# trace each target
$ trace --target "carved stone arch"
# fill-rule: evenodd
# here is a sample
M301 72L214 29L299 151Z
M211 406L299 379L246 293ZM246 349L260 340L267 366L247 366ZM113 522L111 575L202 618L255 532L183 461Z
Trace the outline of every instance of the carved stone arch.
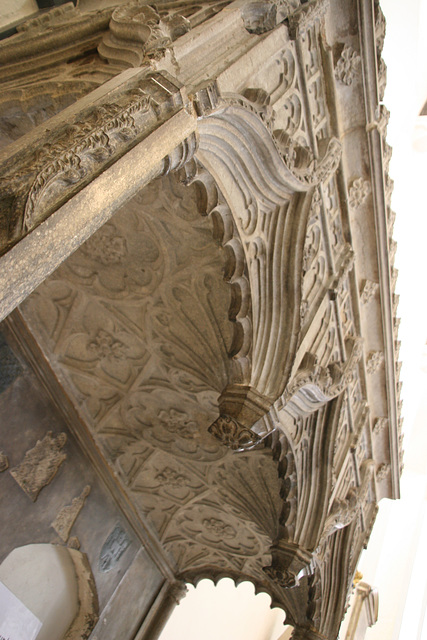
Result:
M300 604L299 599L306 596L308 592L307 584L302 586L303 596L300 590L281 589L272 583L267 581L258 579L253 576L243 574L239 574L230 570L224 571L219 570L214 567L208 565L195 572L184 572L181 577L182 580L196 587L202 579L210 579L216 586L220 580L224 578L228 578L232 580L236 587L244 582L248 582L252 584L256 594L264 593L270 597L271 600L270 609L277 608L282 610L286 616L286 620L285 624L294 626L298 623Z
M273 403L285 389L289 378L301 328L300 308L301 302L301 271L307 223L314 186L335 171L340 155L340 146L332 140L324 146L324 155L315 162L307 150L296 148L286 136L276 140L256 110L243 98L225 96L225 103L220 103L199 122L199 147L196 157L212 176L226 199L233 216L234 237L244 258L250 293L251 312L248 336L250 369L245 380L230 380L220 399L220 419L211 428L212 433L235 448L253 446L265 432L256 422L265 415ZM236 438L234 446L230 433Z

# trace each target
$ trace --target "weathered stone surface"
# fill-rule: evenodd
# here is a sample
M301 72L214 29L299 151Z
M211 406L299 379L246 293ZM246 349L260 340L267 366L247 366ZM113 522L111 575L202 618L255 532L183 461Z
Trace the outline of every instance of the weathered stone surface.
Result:
M37 87L45 54L49 85L81 74L79 99L62 111L50 92L48 103L58 114L33 129L24 123L25 134L5 149L0 169L6 198L0 278L5 314L26 299L6 322L90 460L90 474L70 491L59 487L61 474L77 473L81 452L69 456L54 479L49 459L36 487L28 471L31 496L55 495L55 508L42 516L43 527L54 526L62 541L87 549L98 590L110 597L123 562L132 564L108 606L104 596L93 638L155 638L173 605L176 585L206 577L248 578L286 612L296 638L336 638L358 557L371 532L380 497L399 497L399 394L395 311L391 195L385 132L388 114L379 105L385 74L381 53L384 28L377 8L368 0L289 2L250 3L238 1L181 4L178 11L137 1L86 16L74 8L31 23L9 45L20 56L35 54L35 73L26 72L18 112L23 110L30 80ZM95 507L101 522L100 480L121 511L110 508L104 528L88 539L87 519ZM48 431L39 426L31 445L1 444L13 468L0 476L6 484L29 448ZM69 41L55 42L68 24L76 37L75 51L86 57L86 71L68 56ZM17 92L16 66L2 44L7 76ZM3 392L14 408L20 379ZM67 71L52 64L56 49L69 66ZM44 458L38 450L27 459L36 470ZM8 110L3 119L4 131L13 120Z

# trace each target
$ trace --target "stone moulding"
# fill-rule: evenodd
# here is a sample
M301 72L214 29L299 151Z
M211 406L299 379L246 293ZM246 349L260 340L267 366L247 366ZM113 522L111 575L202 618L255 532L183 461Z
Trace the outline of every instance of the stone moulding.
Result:
M303 154L305 169L299 164L298 153L280 154L264 121L250 102L239 97L227 96L225 108L219 103L199 125L200 142L196 157L212 176L224 194L236 194L237 198L228 200L242 248L251 288L267 288L267 281L272 283L271 294L261 301L249 327L251 348L251 372L246 380L231 381L220 397L220 415L238 421L241 428L251 428L266 412L283 391L286 384L300 326L301 284L298 274L301 268L308 216L313 195L313 185L328 179L335 172L341 156L341 144L333 139L324 143L323 157L318 161L306 161L307 153ZM273 376L272 371L284 371L282 376ZM261 230L264 225L268 229L266 237ZM238 192L235 187L237 177L239 181ZM211 429L218 434L217 425ZM241 447L236 441L235 448Z
M0 222L0 279L1 304L0 317L4 318L69 255L105 222L109 219L120 206L146 184L159 175L178 168L192 156L197 146L197 123L196 116L180 84L166 75L131 69L125 72L51 119L48 125L41 125L9 146L0 156L0 191L3 195L4 213ZM33 165L34 151L47 153L53 142L68 140L71 147L70 131L77 122L81 122L82 113L94 113L98 107L111 103L125 107L124 116L134 121L135 130L124 125L117 128L113 116L107 111L107 130L105 134L114 153L97 145L98 135L91 139L91 128L85 132L82 146L85 150L76 171L72 169L64 185L64 167L69 167L74 154L65 149L59 157L49 158L51 172L37 189L36 208L31 215L38 223L30 232L25 232L24 215L29 193L45 167ZM141 90L148 94L149 110L143 99L143 112L138 118L126 111L126 102L134 104L136 91L138 105L141 98ZM10 169L13 164L16 174L23 173L19 181ZM111 144L108 126L113 131ZM116 181L115 173L124 177Z
M3 253L44 220L56 209L137 144L152 130L186 105L187 99L179 84L167 74L150 73L138 72L131 82L126 82L124 91L121 87L107 94L107 98L87 107L83 98L81 112L77 111L72 123L67 122L67 112L62 112L59 125L50 129L48 136L41 136L31 148L31 152L22 149L22 140L7 150L7 157L0 161L0 192L5 205L3 213L5 220L2 225L0 240L0 251Z
M379 272L380 303L384 329L384 362L387 373L386 378L387 400L389 423L389 435L391 451L391 476L392 498L398 498L400 494L399 481L399 458L398 427L399 415L396 394L396 379L395 362L397 358L394 343L393 318L396 314L392 307L390 267L388 251L387 207L385 191L385 175L382 161L383 153L383 132L387 122L387 110L380 108L380 123L377 119L380 89L380 81L378 69L378 41L375 29L375 21L374 5L368 0L358 0L358 26L361 55L367 133L370 158L371 181L373 201L373 210L377 232L377 253Z

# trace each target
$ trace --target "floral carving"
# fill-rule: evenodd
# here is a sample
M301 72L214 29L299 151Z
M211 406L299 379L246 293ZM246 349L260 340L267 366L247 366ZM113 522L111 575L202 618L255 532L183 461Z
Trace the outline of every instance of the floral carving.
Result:
M373 351L369 353L367 358L366 365L367 372L370 374L376 373L384 362L384 353L380 351Z
M314 186L324 182L334 174L340 162L342 153L342 146L338 139L333 138L321 140L319 146L319 158L315 158L310 148L300 144L285 131L281 130L274 131L274 139L279 152L285 164L289 170L302 184Z
M208 518L201 521L206 530L210 532L215 534L216 536L231 539L236 535L236 533L232 526L225 523L221 520L216 518Z
M230 416L221 416L209 427L208 431L225 445L233 450L242 450L251 448L260 442L260 438L256 433L240 424Z
M361 178L356 178L352 183L349 188L349 204L353 209L360 207L365 201L370 191L370 185L369 181L365 181Z
M348 45L344 45L341 55L336 64L335 69L335 76L339 81L345 85L350 86L353 82L358 74L361 61L359 54Z
M82 247L82 252L104 265L120 264L125 256L127 252L126 242L123 236L115 235L115 228L111 225L107 224L97 233L91 236Z
M377 435L387 428L388 426L388 418L384 417L376 418L373 429L373 433Z
M305 4L301 4L296 11L292 12L289 17L289 26L290 36L293 40L301 36L314 25L315 21L322 20L328 8L329 4L328 0L313 0Z
M101 329L97 334L92 342L89 343L89 350L94 353L97 358L101 360L103 359L124 360L127 354L127 347L119 340L115 338L105 330Z
M0 168L1 177L0 190L7 206L3 209L8 223L2 232L0 252L4 251L37 226L68 199L77 193L108 166L121 157L155 128L158 121L157 102L163 102L164 117L168 111L171 115L184 104L179 88L170 79L156 72L149 75L141 72L133 79L109 93L105 103L88 107L84 104L71 122L60 122L25 153L16 153L11 160Z
M171 486L174 488L178 488L185 487L188 482L188 478L184 475L180 474L170 467L166 467L155 476L156 480L162 484Z
M190 417L185 413L172 408L168 410L161 410L158 414L159 422L169 433L177 434L182 438L191 440L198 436L197 424L188 418Z
M379 284L373 281L369 280L364 280L360 295L360 299L362 304L366 304L372 300L379 288Z

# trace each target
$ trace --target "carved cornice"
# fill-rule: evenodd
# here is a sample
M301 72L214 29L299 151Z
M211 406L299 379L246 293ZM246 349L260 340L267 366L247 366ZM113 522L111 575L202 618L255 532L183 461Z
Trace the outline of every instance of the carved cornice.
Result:
M107 98L87 107L83 99L81 112L73 108L74 117L67 121L65 111L60 117L56 127L52 126L47 135L43 135L29 148L25 148L25 140L21 139L7 149L7 156L0 164L0 190L4 203L0 253L3 253L44 220L56 209L80 190L104 170L131 149L159 124L184 107L186 99L179 83L166 74L140 72L133 81L128 83L124 92L117 91L109 93ZM185 153L185 161L190 154ZM179 161L171 164L179 165Z
M374 219L376 231L376 241L379 275L380 301L384 335L384 359L389 425L389 438L391 453L391 497L398 498L400 494L399 481L399 472L400 462L399 458L398 425L399 415L396 394L396 376L395 363L397 358L394 340L393 321L396 311L393 307L393 302L388 245L386 180L383 163L383 136L388 118L387 110L378 105L385 75L385 65L379 65L378 54L381 48L383 27L381 15L375 15L374 6L369 0L358 0L359 39L361 52L366 125L371 162L370 163ZM380 122L378 122L378 109L380 113Z
M3 81L34 74L39 71L76 57L94 49L107 28L113 9L109 8L84 14L74 7L58 7L37 18L29 20L19 27L20 32L0 42L0 62L2 66L0 76Z

